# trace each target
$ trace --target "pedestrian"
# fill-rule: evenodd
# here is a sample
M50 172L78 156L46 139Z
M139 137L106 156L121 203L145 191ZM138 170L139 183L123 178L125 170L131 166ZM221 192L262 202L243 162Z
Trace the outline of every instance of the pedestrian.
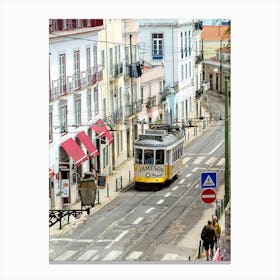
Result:
M208 261L213 258L213 256L214 250L213 252L214 247L215 231L211 220L208 220L207 225L205 225L201 233L201 237L203 241L203 247L205 248L206 256L207 261ZM209 255L209 247L210 249L210 258Z
M221 228L218 222L218 220L216 216L213 216L212 219L212 221L215 233L215 238L214 242L215 250L220 247L220 242Z

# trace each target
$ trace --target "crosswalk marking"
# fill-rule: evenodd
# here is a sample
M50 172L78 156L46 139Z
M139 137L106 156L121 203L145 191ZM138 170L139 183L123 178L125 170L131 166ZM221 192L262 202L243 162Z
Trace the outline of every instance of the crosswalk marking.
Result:
M171 192L169 192L164 195L165 197L169 197L171 194Z
M186 175L186 178L192 176L192 174L190 173Z
M145 213L149 213L155 208L153 207L149 208L149 209L145 211Z
M133 223L133 224L137 224L141 222L143 219L143 217L140 217L136 219Z
M121 234L120 234L113 240L112 241L109 245L104 248L106 249L110 248L113 244L113 243L117 242L122 238L128 233L128 230L123 231Z
M64 238L53 238L49 240L53 242L64 241L71 242L75 242L80 243L78 242L85 243L90 243L94 241L93 239L80 239Z
M197 157L193 163L194 164L199 164L203 161L201 160L204 160L205 156L200 156L198 157Z
M216 157L212 157L204 163L207 165L210 165L211 164L218 159Z
M176 260L178 256L177 254L166 253L161 260L163 261L172 260Z
M97 260L100 256L101 255L96 255L90 260L93 261Z
M132 252L131 253L126 259L127 260L135 260L139 259L139 257L144 253L140 251L134 251Z
M123 251L112 251L102 259L105 261L112 260L114 260L115 259L122 254Z
M179 184L182 184L185 180L185 178L181 179L183 180L180 180Z
M182 162L183 164L183 165L187 163L192 157L185 157Z
M216 165L220 166L224 164L225 162L225 158L224 158L220 159L220 160Z
M68 250L66 251L54 259L56 261L64 261L68 259L72 256L78 251L75 250Z
M88 260L99 251L97 250L89 250L87 251L78 258L77 260Z
M171 189L173 190L177 190L179 186L176 186Z
M165 201L162 199L158 201L157 204L161 204Z

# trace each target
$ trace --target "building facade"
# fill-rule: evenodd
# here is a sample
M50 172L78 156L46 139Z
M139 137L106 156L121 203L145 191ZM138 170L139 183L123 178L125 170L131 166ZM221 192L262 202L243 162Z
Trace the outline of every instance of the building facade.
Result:
M140 24L139 40L140 42L140 54L143 59L153 65L164 65L165 71L165 87L162 93L161 100L163 108L163 121L169 123L180 122L184 122L197 116L199 110L197 110L195 95L195 86L197 83L199 89L201 85L201 66L196 68L196 56L200 50L200 34L201 30L200 25L196 25L193 20L165 19L147 19L143 20L139 20Z
M84 172L90 171L93 166L100 171L104 168L105 155L104 151L112 143L113 139L102 120L102 90L101 83L103 79L103 62L99 52L98 44L101 32L104 28L104 23L102 19L49 19L49 26L49 169L49 196L51 209L60 209L69 204L76 202L78 198L78 183Z

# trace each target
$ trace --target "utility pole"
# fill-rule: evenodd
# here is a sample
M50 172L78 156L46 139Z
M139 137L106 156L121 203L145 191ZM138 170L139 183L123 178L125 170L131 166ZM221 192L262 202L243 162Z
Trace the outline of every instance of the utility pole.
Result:
M222 40L220 40L220 53L219 51L220 58L219 56L220 62L220 96L222 93Z
M224 181L225 187L224 202L225 208L230 199L230 151L230 147L229 138L230 140L229 133L229 110L228 83L228 76L226 76L225 83L225 170Z
M133 80L132 73L130 73L131 79L131 94L132 110L132 116L134 113L134 106L133 101L134 103L133 88ZM132 71L132 36L130 33L130 64L131 62L130 68Z

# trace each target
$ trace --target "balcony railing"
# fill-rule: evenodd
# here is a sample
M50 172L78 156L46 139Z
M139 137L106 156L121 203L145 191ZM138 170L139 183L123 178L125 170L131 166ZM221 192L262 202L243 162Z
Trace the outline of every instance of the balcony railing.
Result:
M123 72L123 63L121 62L119 63L118 63L114 65L113 66L112 72L110 78L111 80L114 79L118 78Z
M201 63L203 59L202 56L203 55L197 55L196 57L195 64L197 64Z
M65 95L70 94L79 90L82 90L89 86L92 86L103 79L103 67L102 65L98 65L88 69L88 70L78 73L77 73L72 76L68 76L67 79L60 78L51 82L50 95L49 100L52 101L59 99L59 97Z
M124 117L127 118L136 114L142 111L143 104L143 100L141 99L136 102L131 103L127 103L124 109L125 109L124 112Z
M146 107L148 110L158 105L157 104L156 96L151 96L153 97L148 97L146 105Z

